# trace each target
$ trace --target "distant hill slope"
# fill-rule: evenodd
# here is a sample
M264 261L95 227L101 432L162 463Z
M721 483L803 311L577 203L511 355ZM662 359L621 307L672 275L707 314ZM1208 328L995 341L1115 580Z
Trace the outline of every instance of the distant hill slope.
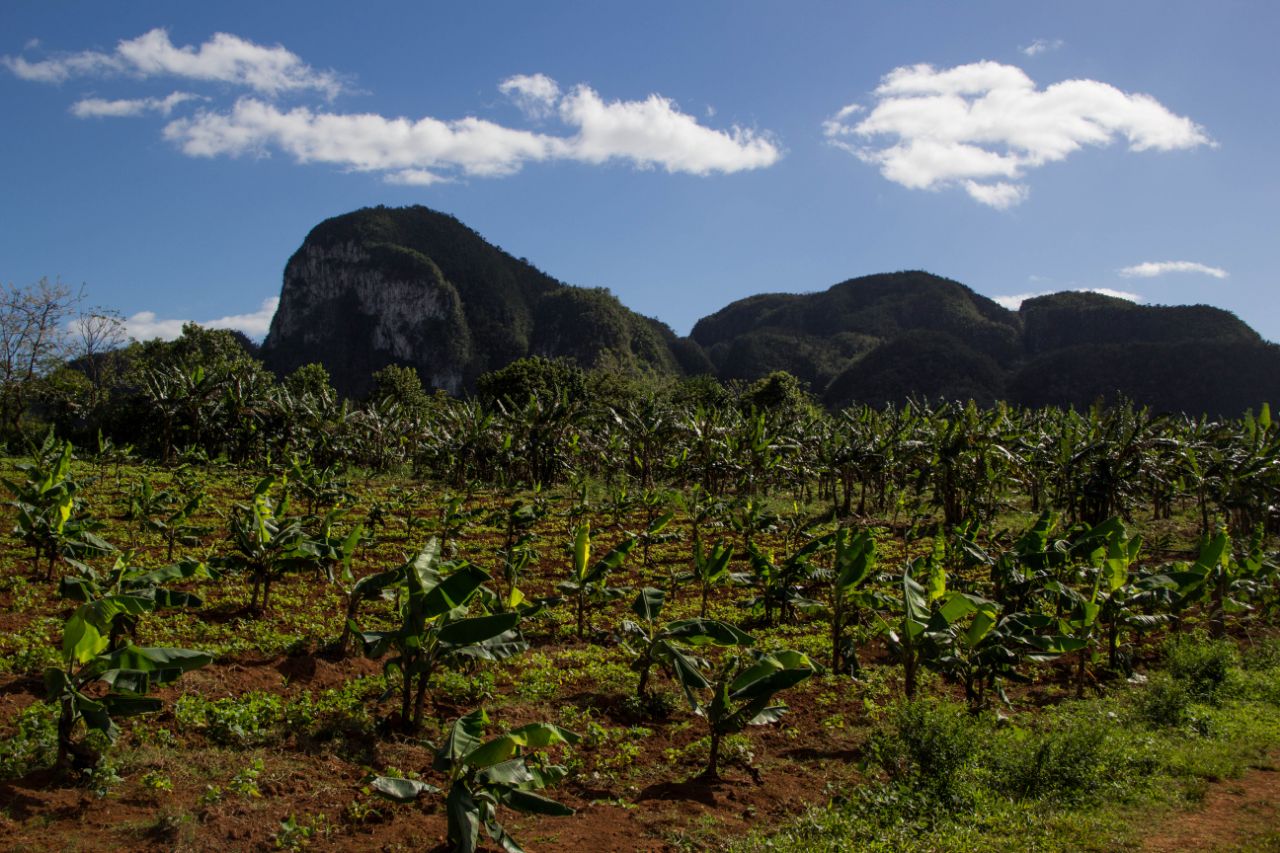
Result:
M1027 300L1014 313L958 283L920 271L858 277L817 293L756 295L735 302L696 324L691 335L704 348L722 377L750 379L781 369L803 378L830 408L861 402L877 405L913 397L974 399L983 404L1002 399L1021 404L1088 405L1094 401L1124 396L1160 409L1235 414L1264 400L1280 400L1280 348L1268 343L1230 312L1207 306L1146 306L1095 293L1065 292Z
M526 355L565 356L586 367L611 366L670 375L712 373L724 380L753 380L781 369L800 377L828 407L896 402L915 396L1078 406L1123 396L1158 409L1235 415L1263 401L1280 402L1280 351L1229 312L1206 306L1145 306L1093 293L1060 293L1027 300L1015 313L957 282L919 271L866 275L815 293L758 295L740 299L696 323L689 338L678 338L664 323L632 313L607 291L569 286L495 247L451 216L420 207L391 209L378 207L338 216L315 227L286 266L280 304L262 352L269 366L282 375L312 361L325 364L340 391L357 397L368 392L372 373L391 362L412 365L430 385L458 393L472 388L477 377Z
M338 390L355 397L369 392L371 373L391 363L414 366L428 384L456 393L470 388L478 376L527 355L566 356L586 366L607 363L671 373L682 373L681 358L692 355L691 369L703 366L700 354L679 342L668 326L630 311L605 290L570 287L492 245L453 217L422 207L364 209L316 225L286 265L279 307L263 346L264 361L281 375L311 361L325 364Z

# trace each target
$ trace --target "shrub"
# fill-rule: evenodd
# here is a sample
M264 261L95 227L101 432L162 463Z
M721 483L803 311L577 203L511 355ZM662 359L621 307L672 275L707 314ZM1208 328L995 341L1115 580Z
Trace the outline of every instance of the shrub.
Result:
M947 805L962 805L972 798L965 784L975 763L980 736L979 725L959 704L923 699L900 703L892 712L887 726L876 731L868 743L868 756L884 770L893 781L931 794Z
M1151 725L1159 727L1179 727L1184 725L1190 720L1190 707L1192 698L1184 683L1165 673L1157 673L1150 681L1144 690L1137 695L1136 706L1140 718Z
M1019 731L1011 737L1002 738L992 766L992 786L1007 794L1026 799L1053 798L1070 802L1079 802L1095 796L1106 781L1112 765L1107 722L1092 715L1070 717L1057 724L1041 730Z
M1233 644L1226 640L1209 640L1202 632L1193 634L1175 635L1166 640L1162 649L1166 669L1172 677L1182 683L1193 699L1216 704L1231 672L1238 662L1238 654Z

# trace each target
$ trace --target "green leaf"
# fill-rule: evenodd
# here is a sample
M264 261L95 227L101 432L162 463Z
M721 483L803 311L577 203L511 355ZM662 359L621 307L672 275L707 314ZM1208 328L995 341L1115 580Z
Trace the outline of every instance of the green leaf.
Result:
M485 582L490 581L490 575L477 567L469 564L428 589L422 605L423 616L430 619L448 612L465 604Z
M514 628L521 618L517 612L512 612L485 616L466 618L447 623L439 629L438 637L441 644L457 647L479 644L499 636Z
M403 778L378 776L370 783L370 787L379 794L400 803L412 802L424 794L440 792L439 788L424 782Z
M64 659L71 660L79 664L84 664L96 657L109 647L109 638L85 617L91 605L86 604L77 609L64 627L62 648Z
M480 818L480 806L475 800L470 790L461 782L456 782L450 788L446 801L448 820L448 839L455 847L455 853L474 853L477 847Z
M573 553L573 578L580 583L585 581L590 552L590 522L584 522L577 527L574 534Z
M656 621L662 610L665 598L665 594L662 590L650 587L645 587L638 592L631 611L647 622L652 622Z
M451 728L448 736L442 745L437 749L433 765L434 769L444 772L451 772L462 762L463 758L479 747L489 718L482 707L458 719Z
M575 813L573 809L546 797L523 790L514 789L502 792L501 801L510 808L526 813L551 816L570 816Z
M523 758L509 758L517 749L514 740L508 736L503 736L483 746L467 757L466 762L468 766L485 768L476 776L478 782L483 785L496 785L506 787L516 787L531 784L535 779L526 766ZM498 757L504 754L509 757L505 758Z
M691 618L670 622L663 628L662 635L672 639L678 639L693 645L712 644L722 646L750 646L754 644L754 638L728 623L711 619Z

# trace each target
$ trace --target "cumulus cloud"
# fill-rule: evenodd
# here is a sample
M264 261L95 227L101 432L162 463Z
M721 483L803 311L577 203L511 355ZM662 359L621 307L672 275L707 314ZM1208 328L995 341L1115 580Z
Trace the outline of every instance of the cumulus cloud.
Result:
M254 97L242 97L229 112L203 110L191 117L174 120L165 127L164 136L188 155L200 157L253 155L264 156L279 149L301 163L328 163L356 171L379 172L391 183L424 185L447 179L452 171L471 176L499 176L514 173L529 161L570 160L592 163L621 160L642 168L660 166L668 171L704 175L715 172L728 173L772 165L782 153L766 136L736 127L726 131L704 127L669 100L654 94L642 101L604 101L592 88L580 85L561 98L554 80L537 75L504 81L507 91L525 99L537 95L576 134L554 135L508 127L472 116L456 120L391 118L375 114L347 114L317 111L304 107L284 110Z
M560 102L559 113L565 123L578 128L578 135L566 141L572 158L594 163L617 159L627 160L641 167L660 166L669 172L684 172L701 175L717 172L728 173L771 166L781 158L781 150L767 137L736 126L727 131L715 130L702 125L690 115L680 112L673 101L655 94L641 101L605 101L591 88L581 84Z
M1065 45L1063 39L1055 39L1049 40L1037 38L1027 45L1019 48L1020 52L1027 56L1032 57L1048 52L1059 50Z
M182 92L174 92L164 98L114 99L86 98L76 102L71 106L70 111L74 116L81 118L114 117L134 117L153 112L168 116L175 107L188 101L201 99L198 95Z
M1121 276L1133 278L1151 278L1170 273L1191 273L1207 275L1219 279L1226 279L1230 274L1224 269L1190 261L1165 261L1163 262L1146 262L1131 266L1125 267L1119 270Z
M501 82L498 89L513 100L518 107L527 115L533 118L546 118L552 115L561 94L560 89L556 81L541 73L531 75L515 75Z
M827 141L878 167L884 178L912 189L962 188L979 203L1004 210L1025 200L1030 190L1023 181L1028 170L1061 160L1086 145L1105 146L1123 138L1131 151L1188 149L1213 144L1205 130L1190 119L1173 113L1149 95L1126 93L1108 84L1091 80L1066 80L1041 89L1018 67L986 61L941 70L925 64L896 68L884 77L875 92L876 104L868 111L856 103L844 107L822 125Z
M991 297L994 301L1009 310L1016 311L1025 300L1063 291L1041 291ZM1095 293L1137 303L1145 302L1144 298L1139 294L1107 288L1073 288L1069 292L1082 292Z
M193 117L175 120L165 127L164 136L188 155L202 157L269 154L273 148L285 152L300 163L330 163L356 171L390 172L392 181L422 185L441 178L436 169L452 169L476 176L506 175L518 170L527 161L545 160L561 152L563 141L530 131L512 129L477 118L443 121L429 117L415 121L372 114L342 114L317 112L303 106L286 111L254 98L241 98L230 112L202 111Z
M259 310L251 313L227 316L197 323L205 328L239 330L251 338L262 339L267 333L279 302L278 296L264 300ZM124 318L125 332L129 337L141 341L157 338L172 340L180 336L184 325L191 320L160 318L154 311L141 311Z
M315 91L331 98L343 89L341 81L333 72L315 70L282 45L266 46L226 33L218 33L198 47L174 45L165 29L157 27L136 38L120 41L113 52L87 51L59 54L34 62L22 57L0 56L0 62L21 79L58 84L76 77L122 75L146 78L166 76L243 86L264 95L274 96L284 92Z
M191 157L288 155L296 162L330 164L350 171L378 173L387 183L423 187L462 176L500 176L512 174L531 162L566 160L595 164L619 161L635 166L698 175L734 172L772 166L783 154L768 134L737 126L716 130L681 110L675 102L655 93L641 100L606 100L587 84L563 91L557 82L543 73L513 75L497 86L529 119L558 121L564 128L558 133L512 127L470 115L458 119L390 117L371 112L353 113L303 106L280 106L275 95L317 92L330 98L342 92L342 83L334 72L317 71L281 45L265 46L222 32L198 46L175 46L165 29L154 29L136 38L119 42L113 50L58 54L34 62L23 56L0 56L0 63L22 79L55 83L81 77L125 76L139 79L166 76L231 84L252 89L228 106L202 108L167 122L162 136ZM81 118L169 114L196 95L176 92L164 98L82 98L69 108Z

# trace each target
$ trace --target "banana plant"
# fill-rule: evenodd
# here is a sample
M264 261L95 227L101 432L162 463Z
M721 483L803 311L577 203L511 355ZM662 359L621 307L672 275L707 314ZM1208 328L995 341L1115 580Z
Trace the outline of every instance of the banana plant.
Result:
M605 582L608 574L619 569L636 543L636 537L627 537L600 559L592 563L590 559L591 549L590 521L579 524L574 534L571 556L571 572L569 578L558 585L558 589L572 597L575 603L577 634L579 640L585 640L587 611L600 600L615 599L623 593L621 589L606 586Z
M693 565L694 571L685 577L699 581L701 592L700 616L706 619L710 592L714 587L731 579L730 564L733 554L733 546L719 541L712 545L709 551L704 552L701 540L697 539L694 544Z
M490 521L502 524L505 530L504 546L498 552L502 562L501 579L505 589L498 603L499 609L509 610L519 608L525 600L525 595L519 588L519 577L526 567L537 559L535 525L548 513L545 504L541 499L532 502L520 500L514 501L503 511L494 513Z
M230 519L230 540L234 551L219 561L229 570L248 572L252 580L251 610L261 613L268 609L272 584L291 571L320 565L324 557L321 547L305 533L301 519L287 517L287 496L276 506L269 495L276 482L275 477L265 477L255 488L251 504L236 507ZM259 591L262 603L259 609Z
M469 497L468 495L445 495L442 501L435 525L436 532L442 544L443 551L452 557L457 555L458 547L457 543L463 531L489 514L482 505L468 509L465 505Z
M1181 611L1193 603L1201 603L1208 608L1210 634L1215 638L1224 637L1228 615L1247 611L1251 608L1247 599L1256 594L1275 575L1275 565L1263 553L1261 534L1255 535L1248 552L1243 558L1237 558L1232 551L1231 537L1225 529L1220 528L1211 536L1202 537L1199 553L1194 563L1177 565L1166 574L1178 588L1177 610Z
M350 565L356 549L365 536L363 524L358 523L344 535L337 533L334 526L351 512L342 506L329 509L323 516L308 516L302 521L304 538L310 541L316 553L315 564L331 584L335 579L334 567L340 566L342 579L349 583L355 579Z
M1076 667L1076 696L1083 699L1089 662L1097 629L1109 597L1118 594L1123 599L1123 589L1129 582L1129 569L1141 546L1141 537L1129 538L1123 524L1118 518L1112 517L1082 532L1072 543L1072 554L1085 559L1086 577L1091 574L1093 579L1086 593L1060 581L1051 581L1044 586L1046 591L1057 595L1060 612L1066 606L1070 611L1059 620L1064 638L1063 649L1078 652ZM1118 618L1117 610L1120 605L1119 599L1111 614L1113 621Z
M873 533L865 530L854 534L845 528L838 528L834 540L834 546L831 617L832 660L831 669L834 673L849 672L856 676L860 673L856 649L845 634L854 614L858 608L876 605L877 601L873 593L866 588L875 571L876 563L876 543Z
M754 587L757 591L757 596L746 603L754 613L762 615L766 625L773 625L775 613L783 621L791 621L797 611L812 613L822 609L822 604L804 594L804 584L815 576L818 571L811 558L828 547L834 539L834 532L813 537L783 561L777 562L772 552L763 551L753 543L748 547L753 571L750 575L741 574L734 576L736 582Z
M482 708L455 720L447 737L435 753L433 769L446 775L445 801L448 824L448 842L457 853L472 853L478 848L481 825L492 841L510 853L523 853L523 849L498 821L497 807L504 806L523 813L554 816L570 816L574 810L536 792L564 778L567 771L559 765L529 765L524 756L526 750L546 748L556 744L576 744L580 739L577 734L552 724L542 723L529 724L487 741L483 740L489 718ZM443 793L439 787L414 779L380 776L371 780L370 787L379 794L397 802L411 802L426 794Z
M758 653L746 656L730 656L724 663L711 687L712 699L699 707L698 712L707 722L710 739L708 762L701 775L705 779L718 781L721 745L724 737L741 731L749 725L764 725L778 721L787 709L785 705L771 704L775 695L805 680L816 672L816 668L805 654L796 651L785 650L771 653Z
M904 671L904 689L907 700L915 697L919 669L925 662L929 649L927 633L932 618L934 605L946 595L946 574L943 562L945 547L941 538L935 538L931 553L908 560L901 577L901 597L896 603L895 625L880 617L881 623L902 663ZM918 581L917 577L923 577L925 582Z
M658 621L665 602L665 592L647 586L637 594L631 609L640 621L624 620L621 626L622 645L631 658L631 668L639 674L636 697L643 702L649 698L649 682L651 671L655 665L668 671L681 687L692 708L698 709L697 691L710 687L703 673L706 663L695 656L684 646L700 647L711 645L726 647L753 645L754 641L749 635L722 621L703 618L682 619L659 625Z
M61 557L81 557L105 554L115 549L93 532L103 526L82 511L82 503L77 495L79 487L71 475L72 445L69 441L57 442L51 430L42 445L36 448L31 461L18 463L15 468L25 476L20 483L3 477L0 481L15 498L9 503L17 510L17 522L13 532L32 548L32 574L38 574L41 562L45 562L45 579L53 580L55 563Z
M141 480L138 488L131 497L128 517L137 522L142 529L158 534L164 539L167 549L167 560L172 561L174 548L177 543L194 544L205 529L190 522L192 518L202 505L205 497L203 491L197 492L184 502L179 503L177 495L168 490L156 491L145 475Z
M78 724L83 722L87 729L99 731L111 742L118 736L117 718L158 711L163 706L160 700L146 695L152 687L173 682L186 672L207 665L213 658L206 653L183 649L127 645L111 650L112 636L118 634L115 621L144 611L137 597L113 596L80 605L64 625L62 645L62 665L45 670L46 701L59 708L57 768L61 771L93 768L101 757L93 747L76 738ZM97 682L105 683L105 688L94 688L90 696L88 690Z
M400 673L401 723L412 732L421 728L425 699L433 675L442 667L464 660L503 660L528 648L515 629L521 615L513 612L467 617L468 604L491 576L469 563L448 565L441 560L439 540L432 538L416 559L388 572L362 579L362 596L396 587L403 601L401 627L392 631L358 632L367 656L378 660L391 650L396 653L383 665L386 671Z
M117 556L111 568L103 573L80 561L69 561L79 574L63 577L59 586L60 597L88 604L98 602L121 602L122 609L110 622L109 649L119 648L123 637L134 635L138 616L141 612L172 608L201 606L202 600L193 593L167 587L169 583L212 579L215 575L204 562L188 560L155 569L144 569L132 565L133 553L125 553Z
M642 546L642 564L648 570L652 565L652 546L678 539L678 533L668 529L675 513L668 508L673 499L669 493L661 491L645 490L637 500L643 514L645 525L637 537ZM670 593L674 596L679 575L673 571L670 576Z

